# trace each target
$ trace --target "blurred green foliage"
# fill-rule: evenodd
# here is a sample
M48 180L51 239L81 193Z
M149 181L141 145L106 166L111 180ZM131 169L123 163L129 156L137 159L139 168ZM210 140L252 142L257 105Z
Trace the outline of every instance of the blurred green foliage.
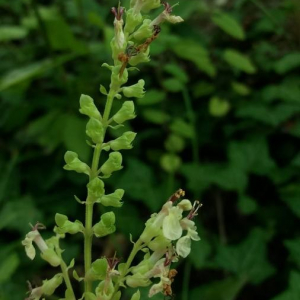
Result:
M188 261L177 266L179 272L174 285L175 299L189 300L196 299L206 300L261 299L283 300L300 299L300 241L299 237L300 199L300 113L300 3L296 0L235 0L191 0L182 2L173 10L185 19L184 23L170 27L165 24L159 37L151 46L153 55L151 63L132 74L132 83L143 77L146 81L147 96L137 101L137 118L131 125L138 134L133 149L125 154L124 170L107 181L110 189L121 188L126 190L124 207L116 209L118 234L94 246L94 257L113 256L116 248L120 257L126 256L130 248L129 233L135 239L140 233L149 214L159 209L166 199L179 187L185 188L189 199L201 199L204 205L197 220L202 241L194 244L194 249ZM39 259L29 262L20 243L28 229L28 223L42 222L51 229L54 224L54 213L59 212L83 220L83 208L73 200L73 194L84 200L85 194L85 178L63 171L63 155L66 150L76 151L84 161L91 160L91 149L85 142L85 119L78 114L79 94L90 94L102 108L106 99L99 92L99 85L108 86L110 73L99 66L110 59L109 44L113 31L110 7L118 4L108 0L0 0L0 74L0 126L1 130L0 145L0 230L0 300L25 299L26 279L37 285L54 273ZM82 262L81 238L76 236L68 239L66 258L76 256L78 263ZM147 291L141 291L145 300ZM121 105L121 99L114 109Z

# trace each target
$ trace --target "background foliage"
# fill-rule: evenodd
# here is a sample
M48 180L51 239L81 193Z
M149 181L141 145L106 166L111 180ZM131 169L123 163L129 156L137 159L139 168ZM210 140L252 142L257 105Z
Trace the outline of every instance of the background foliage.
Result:
M147 96L137 101L137 118L132 123L132 130L139 132L133 149L125 154L125 169L108 180L110 189L125 188L125 203L122 209L116 210L118 233L114 238L107 239L94 247L94 257L112 256L117 248L119 256L125 257L130 248L129 234L138 237L149 214L158 209L178 187L185 188L189 199L201 199L204 205L197 220L202 241L193 244L194 250L188 261L178 265L179 274L174 289L177 299L189 300L194 299L208 300L259 299L285 300L300 299L300 237L299 233L300 203L300 156L299 152L300 122L300 3L296 0L272 0L268 1L222 0L209 1L190 0L182 2L173 10L187 21L172 28L165 24L159 37L152 46L152 61L130 77L133 84L140 78L146 79ZM85 142L85 119L77 113L80 93L91 95L102 108L105 100L99 92L99 84L109 85L109 72L99 66L111 60L109 44L113 31L110 7L118 3L106 0L16 0L12 1L0 0L0 73L1 120L0 155L1 172L0 177L0 300L25 299L26 279L38 284L53 273L39 258L33 264L26 258L20 242L29 228L26 224L41 221L50 229L54 226L54 213L59 212L83 220L83 208L73 200L73 195L85 199L85 177L63 171L63 155L66 150L77 151L83 160L91 161L91 150ZM66 261L75 256L78 263L82 261L81 237L74 236L67 240Z

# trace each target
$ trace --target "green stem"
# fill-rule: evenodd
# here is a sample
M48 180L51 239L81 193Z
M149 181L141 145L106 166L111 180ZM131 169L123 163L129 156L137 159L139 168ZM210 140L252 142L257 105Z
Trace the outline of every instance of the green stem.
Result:
M193 158L194 162L198 163L199 161L199 149L198 140L196 134L196 117L192 107L191 99L189 95L188 90L185 88L183 88L182 92L186 108L188 118L193 129L192 147L193 154Z
M120 285L124 280L127 274L133 260L135 256L141 248L141 247L143 243L140 239L134 244L134 246L128 258L125 266L123 270L122 269L122 273L119 278L117 283L115 285L114 292L111 298L112 300L117 293L119 289Z
M183 287L182 300L187 300L189 299L188 295L189 297L189 284L191 268L191 264L189 260L185 263L184 273L183 282Z
M72 299L76 300L72 285L71 284L68 272L68 269L66 264L63 260L61 256L60 255L61 260L61 264L60 265L62 272L63 276L67 289L68 290L69 290L72 295Z
M92 259L92 250L93 228L92 230L93 222L92 224L93 216L93 203L89 202L89 197L87 197L86 205L85 220L84 244L84 255L85 275L91 267ZM102 147L102 143L98 143L95 147L92 162L91 172L89 182L98 176L98 170ZM103 139L104 139L106 131L107 125L107 121L108 121L114 97L114 91L110 91L108 95L104 111L103 122L105 129ZM85 280L85 292L92 292L92 281L88 280Z

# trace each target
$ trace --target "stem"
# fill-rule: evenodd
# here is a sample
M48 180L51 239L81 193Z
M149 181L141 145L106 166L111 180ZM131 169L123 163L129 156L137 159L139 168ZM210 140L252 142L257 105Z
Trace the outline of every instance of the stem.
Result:
M94 203L90 202L88 195L86 203L85 221L84 244L84 255L85 275L91 267L92 259L92 250L93 228L92 230L93 222L92 224L93 216L93 207ZM95 147L92 162L91 172L89 182L98 176L98 170L99 162L101 154L102 147L102 143L98 143ZM104 111L103 122L105 128L104 133L103 139L104 139L107 127L107 123L110 113L113 102L114 96L114 91L110 90L109 94L108 94L106 103ZM85 280L85 293L92 292L92 281L88 280Z
M70 291L72 295L72 299L76 300L72 285L71 284L68 272L68 269L66 264L63 260L61 256L60 255L61 260L61 264L60 264L63 276L67 289L68 290Z
M187 89L185 88L183 88L182 92L186 108L187 112L187 115L191 125L192 125L194 133L192 140L193 154L193 158L194 162L198 163L199 161L199 149L198 140L196 134L196 117L192 107L191 100Z
M114 292L111 298L112 300L118 291L120 286L127 274L128 270L129 269L134 258L138 251L140 250L143 243L139 238L138 241L135 243L133 248L128 258L125 266L119 278L117 283L115 285Z
M191 269L191 264L189 260L185 263L184 273L183 282L183 287L182 300L188 300L189 288L189 284Z

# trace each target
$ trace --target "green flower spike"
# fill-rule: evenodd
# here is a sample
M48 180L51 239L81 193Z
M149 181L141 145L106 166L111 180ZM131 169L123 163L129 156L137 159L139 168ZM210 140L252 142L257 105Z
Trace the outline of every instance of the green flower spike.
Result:
M144 97L145 92L144 89L145 81L141 79L141 80L137 81L139 82L135 84L127 87L123 87L122 90L124 95L129 98L132 97L140 98Z
M122 165L122 156L120 152L113 152L109 154L109 158L108 159L102 166L100 170L105 176L110 176L112 172L118 171L119 170L123 168Z
M111 149L116 151L119 150L125 150L132 149L133 147L131 143L135 139L136 133L129 131L124 133L120 137L110 142L109 142Z
M123 26L124 22L122 18L125 8L120 6L117 8L113 7L111 11L115 16L114 25L115 35L111 42L111 46L113 55L112 55L114 60L117 61L119 53L123 52L125 50L126 46L126 41L125 36L123 30Z
M128 120L133 119L136 117L135 112L134 102L132 101L125 101L120 109L113 117L113 119L116 123L121 124Z

